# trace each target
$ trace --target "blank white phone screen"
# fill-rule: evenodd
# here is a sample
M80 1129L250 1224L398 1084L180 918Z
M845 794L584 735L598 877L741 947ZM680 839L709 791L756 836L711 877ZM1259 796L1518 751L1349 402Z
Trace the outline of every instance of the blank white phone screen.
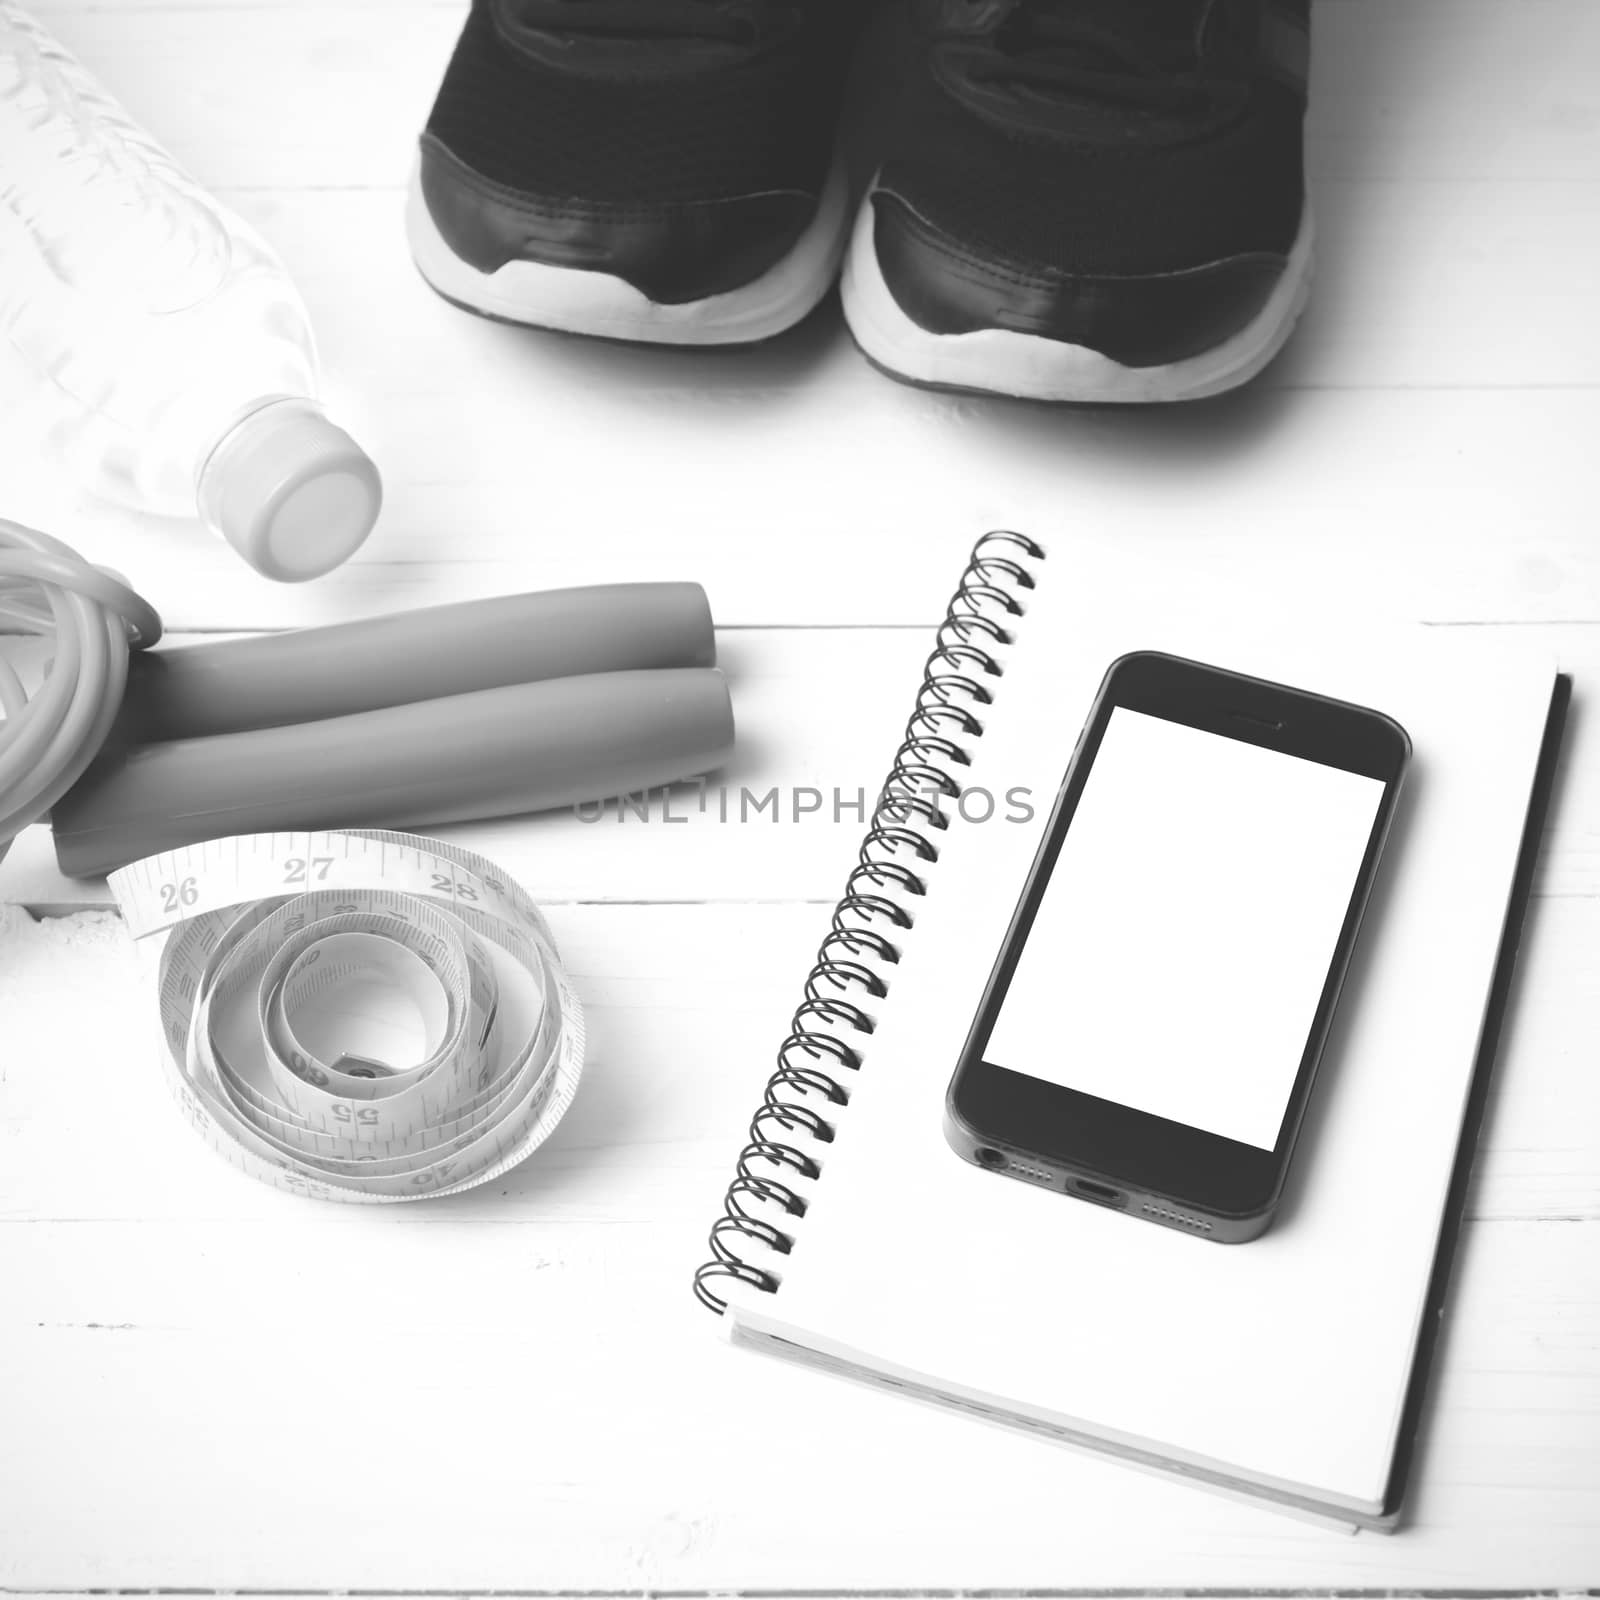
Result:
M1259 1148L1274 1148L1384 791L1383 782L1120 707L1113 710L993 1027L983 1059L999 1066Z

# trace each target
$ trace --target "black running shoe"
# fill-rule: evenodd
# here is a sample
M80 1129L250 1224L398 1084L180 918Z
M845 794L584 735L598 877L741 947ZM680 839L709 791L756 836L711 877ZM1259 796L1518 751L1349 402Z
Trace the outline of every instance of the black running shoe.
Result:
M906 95L872 191L861 209L845 269L843 302L855 339L875 365L915 383L1052 400L1169 401L1212 395L1247 381L1283 346L1309 294L1312 226L1303 191L1303 134L1310 0L918 0L920 21Z
M834 152L835 129L861 0L475 0L425 130L407 214L412 253L427 282L454 303L511 321L623 339L680 344L738 343L768 338L804 317L832 286L848 225L847 184Z

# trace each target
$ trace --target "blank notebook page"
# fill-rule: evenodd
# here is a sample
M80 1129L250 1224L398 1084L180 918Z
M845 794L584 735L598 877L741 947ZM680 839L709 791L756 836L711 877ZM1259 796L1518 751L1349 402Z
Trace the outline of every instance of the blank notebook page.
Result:
M1381 1506L1553 683L1551 659L1484 642L1472 629L1408 629L1383 642L1358 635L1314 642L1293 626L1272 635L1193 606L1151 601L1142 583L1088 582L1062 558L1045 563L965 782L996 794L998 814L985 825L952 820L865 1052L776 1295L739 1297L737 1325L1159 1454L1360 1509ZM1387 711L1411 733L1414 759L1277 1222L1261 1240L1222 1246L976 1169L953 1154L941 1129L945 1090L1095 691L1114 657L1138 649L1163 650ZM1032 821L1005 822L1011 789L1030 790Z

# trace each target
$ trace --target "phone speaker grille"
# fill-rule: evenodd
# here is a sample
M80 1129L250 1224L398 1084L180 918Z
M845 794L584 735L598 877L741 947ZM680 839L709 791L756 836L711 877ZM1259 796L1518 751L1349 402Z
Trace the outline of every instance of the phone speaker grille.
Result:
M1007 1164L1006 1171L1033 1182L1054 1186L1056 1176L1047 1170L1012 1159Z
M1145 1203L1142 1207L1143 1212L1161 1221L1200 1232L1212 1232L1212 1224L1208 1221L1155 1204Z

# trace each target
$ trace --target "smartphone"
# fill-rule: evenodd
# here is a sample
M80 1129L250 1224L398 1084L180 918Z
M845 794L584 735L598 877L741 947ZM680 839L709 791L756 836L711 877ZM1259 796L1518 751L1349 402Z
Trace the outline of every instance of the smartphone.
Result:
M1410 756L1410 739L1397 721L1376 711L1167 654L1137 651L1114 661L1099 689L946 1095L945 1134L959 1155L990 1171L1217 1242L1244 1242L1266 1231L1279 1199Z

